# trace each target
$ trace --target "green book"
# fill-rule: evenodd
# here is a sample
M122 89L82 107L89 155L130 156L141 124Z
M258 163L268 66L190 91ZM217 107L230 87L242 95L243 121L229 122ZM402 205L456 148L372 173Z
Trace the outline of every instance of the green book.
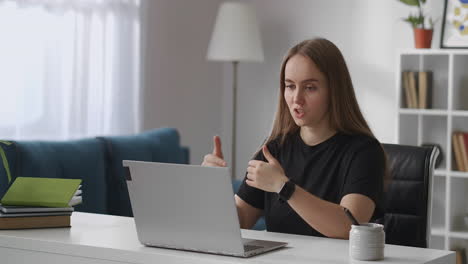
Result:
M13 183L0 201L2 205L19 206L32 206L55 207L65 207L72 206L76 197L75 194L79 188L82 180L80 179L43 178L37 177L18 177Z

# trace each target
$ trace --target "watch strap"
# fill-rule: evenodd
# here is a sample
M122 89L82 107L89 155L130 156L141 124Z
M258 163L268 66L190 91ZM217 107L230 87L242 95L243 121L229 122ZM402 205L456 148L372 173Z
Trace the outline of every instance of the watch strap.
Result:
M288 201L291 197L293 194L295 190L295 185L292 181L288 180L283 186L279 193L278 192L280 200L284 201Z

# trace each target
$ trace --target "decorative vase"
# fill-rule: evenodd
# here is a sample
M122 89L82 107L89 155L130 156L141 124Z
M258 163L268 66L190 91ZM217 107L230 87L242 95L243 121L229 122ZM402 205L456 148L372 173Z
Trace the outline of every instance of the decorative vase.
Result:
M419 49L424 48L428 49L431 48L431 44L432 40L433 30L431 29L414 28L415 46L415 47Z

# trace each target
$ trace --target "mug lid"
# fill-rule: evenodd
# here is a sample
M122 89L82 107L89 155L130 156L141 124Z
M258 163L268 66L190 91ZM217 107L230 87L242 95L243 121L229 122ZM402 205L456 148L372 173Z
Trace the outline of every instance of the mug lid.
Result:
M367 230L383 230L383 226L384 227L382 224L372 223L363 223L359 225L352 225L352 229Z

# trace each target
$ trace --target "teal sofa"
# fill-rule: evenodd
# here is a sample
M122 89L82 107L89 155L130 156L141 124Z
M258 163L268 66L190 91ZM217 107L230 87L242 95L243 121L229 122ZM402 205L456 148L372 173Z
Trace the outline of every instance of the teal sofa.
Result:
M124 216L133 216L126 182L123 172L122 160L135 160L185 164L189 164L189 148L180 145L180 137L176 129L170 128L162 128L144 132L136 135L100 137L65 141L9 141L5 142L0 139L0 147L4 154L5 161L0 162L0 197L2 197L15 178L20 176L27 177L38 177L82 179L83 203L75 207L76 211ZM252 229L265 230L265 224L263 216ZM235 193L241 184L241 180L234 180L233 189ZM9 168L11 181L9 181L5 166Z
M133 216L130 203L127 186L123 172L122 159L187 164L189 164L189 149L180 145L180 139L177 130L170 128L162 128L141 133L136 135L100 137L66 141L0 141L0 146L3 150L2 161L0 165L0 197L2 197L15 178L20 176L27 177L67 178L82 179L83 203L75 207L76 211L127 216Z

